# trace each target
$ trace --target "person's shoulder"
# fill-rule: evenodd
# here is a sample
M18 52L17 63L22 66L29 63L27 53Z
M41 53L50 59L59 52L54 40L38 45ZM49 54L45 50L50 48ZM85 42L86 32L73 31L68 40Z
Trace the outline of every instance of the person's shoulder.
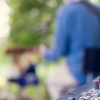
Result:
M66 4L68 3L63 3L63 5L62 3L58 9L58 12L64 11L67 12L72 11L74 7L74 4L70 3Z
M64 16L69 15L70 15L71 12L72 14L73 10L74 10L72 5L71 4L67 4L63 3L64 4L61 4L56 13L57 16L66 15Z
M68 7L64 4L61 4L57 10L56 14L59 15L61 15L64 11L65 13L65 8Z
M61 11L69 14L74 13L78 11L85 9L84 8L80 2L79 3L75 2L71 2L67 4L63 4L59 7L58 12L62 12Z

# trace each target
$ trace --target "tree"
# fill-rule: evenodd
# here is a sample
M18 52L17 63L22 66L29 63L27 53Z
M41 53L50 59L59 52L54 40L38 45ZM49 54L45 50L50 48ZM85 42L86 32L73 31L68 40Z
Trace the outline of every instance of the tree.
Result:
M44 37L45 39L48 38L51 34L53 29L52 25L53 27L53 21L52 21L54 17L55 13L55 12L57 8L61 2L61 0L33 0L35 1L31 0L9 0L8 3L10 6L12 10L11 13L11 18L10 22L11 30L10 36L9 38L11 42L10 43L11 46L17 45L20 46L20 45L25 47L30 46L36 46L41 43L45 42ZM44 34L46 33L50 33L48 35ZM46 42L48 42L47 40Z

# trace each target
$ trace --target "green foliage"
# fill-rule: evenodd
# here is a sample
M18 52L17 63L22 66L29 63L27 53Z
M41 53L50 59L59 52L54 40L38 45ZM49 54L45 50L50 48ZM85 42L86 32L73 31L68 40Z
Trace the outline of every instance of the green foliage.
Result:
M49 22L47 21L51 21L52 22L48 29L47 33L52 33L52 24L53 24L52 20L54 15L57 8L61 2L61 0L9 0L8 3L10 6L12 10L11 13L11 18L10 22L11 28L11 33L9 38L11 42L10 41L10 45L27 46L36 46L41 43L46 42L43 40L47 38L52 34L45 35L42 28L44 27L43 24L44 23Z

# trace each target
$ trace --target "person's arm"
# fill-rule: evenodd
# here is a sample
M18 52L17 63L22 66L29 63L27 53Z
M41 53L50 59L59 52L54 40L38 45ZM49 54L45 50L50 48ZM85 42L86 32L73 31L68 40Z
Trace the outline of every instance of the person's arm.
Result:
M60 10L57 15L56 18L55 23L55 27L54 36L55 36L54 40L55 38L54 45L51 49L47 50L44 56L45 56L46 60L51 61L59 60L57 59L60 58L62 56L64 56L68 54L69 47L70 43L69 35L71 27L70 22L71 20L69 12L67 13L65 12L68 12L64 9L62 10Z

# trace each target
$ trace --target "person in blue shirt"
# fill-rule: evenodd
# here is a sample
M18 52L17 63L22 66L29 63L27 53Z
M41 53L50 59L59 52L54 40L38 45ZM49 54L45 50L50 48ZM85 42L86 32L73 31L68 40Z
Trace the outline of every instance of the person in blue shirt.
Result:
M95 45L97 45L97 47L100 47L100 23L98 17L91 11L80 2L82 0L65 0L69 2L66 3L66 2L61 5L57 11L55 19L55 25L54 36L55 38L54 45L51 49L47 50L44 47L40 48L41 55L47 60L51 62L51 61L55 61L59 59L61 57L66 57L66 61L68 66L68 68L72 76L78 83L82 84L86 83L87 75L88 74L82 73L82 69L83 59L82 61L84 54L84 48L87 47L92 47ZM99 11L100 11L99 7L94 5L87 0L85 1L91 4L90 5L94 6ZM95 43L94 45L94 42L96 40L97 40ZM62 72L61 77L63 73L64 72ZM66 68L65 70L67 70ZM67 78L67 75L66 76Z

